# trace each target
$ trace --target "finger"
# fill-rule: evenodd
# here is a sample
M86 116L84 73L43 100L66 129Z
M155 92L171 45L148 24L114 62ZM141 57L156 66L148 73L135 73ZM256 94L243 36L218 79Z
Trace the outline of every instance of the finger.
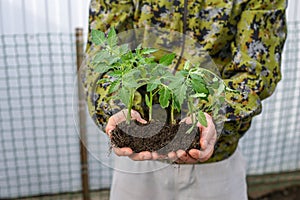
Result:
M177 157L176 152L169 152L167 155L169 160L173 161L177 160Z
M207 146L209 147L204 150L192 149L188 152L189 154L192 158L197 160L201 162L207 161L212 155L214 151L214 145L211 144Z
M184 163L193 164L198 162L199 161L195 159L190 156L186 151L182 150L179 150L176 152L178 159L176 162L180 164L180 163Z
M179 159L183 161L187 161L188 157L189 157L187 153L185 153L187 152L183 150L179 150L176 152L178 159Z
M113 121L113 123L117 124L121 122L126 121L127 117L127 113L128 111L129 110L125 109L123 110L122 110L112 116L111 118Z
M182 150L178 150L176 153L179 160L183 161L185 163L193 163L197 161L197 160L191 157L186 151Z
M147 121L141 118L137 118L136 120L141 123L143 124L147 124Z
M212 120L212 117L206 113L205 114L207 121L207 127L205 127L199 123L197 125L200 129L201 133L200 144L202 149L206 149L208 145L211 141L211 140L215 141L216 139L216 131L215 126Z
M113 149L114 153L118 156L129 156L133 154L133 152L131 148L123 147L124 148L113 147Z
M216 131L215 129L207 129L209 130L205 130L201 132L200 141L200 145L202 150L203 149L205 150L210 144L214 145L216 141L217 136Z
M151 152L152 156L153 161L154 160L158 160L159 158L159 154L156 152Z
M191 115L193 116L185 117L186 118L182 119L180 123L184 122L184 123L188 124L192 124L193 122L192 117L194 118L194 122L196 120L195 115Z
M106 126L105 130L106 134L108 134L113 130L116 128L116 124L114 120L112 118L114 117L110 117Z
M196 149L192 149L188 151L188 153L192 158L196 160L200 160L200 156L201 154L200 150Z
M213 145L209 145L209 147L203 151L202 150L200 156L199 161L202 162L207 161L212 155L214 151L214 147Z
M147 151L142 151L144 152L137 153L133 153L133 154L129 156L129 158L135 161L151 160L152 159L152 155L151 152Z
M108 124L107 125L105 129L106 134L111 138L112 131L116 128L115 126Z
M136 111L132 110L131 112L131 116L133 120L134 119L141 123L145 124L146 123L148 122L142 118L141 119L141 115Z
M117 124L121 122L126 120L126 118L124 118L124 113L123 113L124 111L123 110L114 115L110 117L106 126L105 131L107 134L116 128Z
M156 152L152 152L152 159L155 160L163 160L168 159L168 156L164 154L160 154Z
M214 129L203 129L205 130L201 131L200 140L200 144L203 149L207 148L208 144L212 142L212 141L216 141L216 130Z

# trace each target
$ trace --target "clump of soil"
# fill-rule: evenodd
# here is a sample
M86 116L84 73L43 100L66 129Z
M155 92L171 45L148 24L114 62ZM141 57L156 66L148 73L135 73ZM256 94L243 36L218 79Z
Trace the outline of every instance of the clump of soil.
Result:
M142 124L136 121L131 121L130 125L125 122L120 123L112 133L111 141L112 145L120 148L125 147L130 147L134 152L138 153L142 151L148 151L153 152L155 151L161 154L165 154L172 151L176 151L180 149L185 150L196 149L200 149L200 134L199 130L196 125L191 133L186 133L192 125L184 123L177 124L173 125L169 125L162 122L156 121L152 121L147 124Z

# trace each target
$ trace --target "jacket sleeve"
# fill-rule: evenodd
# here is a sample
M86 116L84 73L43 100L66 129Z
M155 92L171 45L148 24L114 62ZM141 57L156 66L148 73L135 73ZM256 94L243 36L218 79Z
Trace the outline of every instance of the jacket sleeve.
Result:
M131 0L91 0L89 11L89 25L88 40L86 50L86 56L84 68L82 71L82 79L86 94L87 100L88 109L91 116L97 125L104 129L109 117L117 112L124 106L119 102L108 100L107 95L110 85L106 84L97 84L98 80L102 78L109 78L107 75L103 74L96 73L93 68L88 65L89 60L92 58L93 52L93 47L91 44L91 30L94 29L100 30L104 32L108 31L110 27L114 27L118 33L130 29L132 29L133 25L132 21L133 19L133 6Z
M274 92L276 85L281 79L280 65L281 63L281 56L287 32L286 25L285 11L287 3L287 0L250 0L245 6L244 10L241 14L237 26L237 30L235 40L231 43L232 61L223 68L222 75L226 85L230 88L240 91L240 93L227 92L226 97L227 104L226 109L226 120L223 131L223 136L234 134L239 138L249 129L252 117L260 113L262 108L261 101L269 96Z

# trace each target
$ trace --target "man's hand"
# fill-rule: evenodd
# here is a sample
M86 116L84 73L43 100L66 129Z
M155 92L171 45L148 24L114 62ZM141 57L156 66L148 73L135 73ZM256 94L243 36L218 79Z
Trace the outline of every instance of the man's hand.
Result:
M172 161L176 161L178 163L187 163L191 164L199 162L203 162L209 159L212 155L214 150L214 146L217 138L216 130L213 122L211 116L206 113L205 114L208 124L206 128L198 122L197 125L201 133L200 143L201 147L201 150L195 149L191 149L188 153L183 150L179 150L175 152L171 152L166 155L161 155L155 152L144 151L139 153L134 153L132 149L128 147L118 148L113 146L114 153L119 156L127 156L133 160L137 161L148 160L161 160L168 159ZM117 113L109 118L108 123L106 127L106 132L111 138L111 131L115 129L116 125L126 120L128 110L126 109ZM147 123L147 121L141 118L140 114L137 111L133 110L131 112L131 119L137 120L141 123ZM181 121L189 124L193 123L191 117L187 117Z
M134 153L132 149L128 147L119 148L115 147L113 147L114 153L119 156L127 156L133 160L138 161L156 159L160 156L157 153L153 152L146 151L138 153ZM115 114L109 118L107 125L105 130L109 137L111 137L111 133L116 127L116 125L126 120L128 110L126 109L125 109ZM141 123L147 123L147 121L141 118L140 114L136 111L135 110L131 110L131 119L136 120Z
M169 159L174 160L178 163L189 163L191 164L199 162L204 162L208 160L212 155L214 151L214 146L216 142L217 138L217 134L216 129L211 116L209 114L205 113L206 118L208 123L207 127L205 127L198 122L197 125L200 131L200 142L201 150L196 149L192 149L187 152L183 150L179 150L176 152L170 152L168 155ZM192 120L190 116L186 118L181 121L184 122L188 124L192 124Z

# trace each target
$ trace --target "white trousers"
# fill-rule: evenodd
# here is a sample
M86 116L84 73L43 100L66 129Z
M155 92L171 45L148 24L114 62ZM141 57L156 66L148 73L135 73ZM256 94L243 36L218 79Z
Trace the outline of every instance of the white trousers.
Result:
M183 165L167 164L157 161L133 161L127 158L116 158L115 163L116 170L114 170L110 199L113 200L247 200L246 169L246 163L240 151L236 150L232 156L225 160L215 163L195 165Z

